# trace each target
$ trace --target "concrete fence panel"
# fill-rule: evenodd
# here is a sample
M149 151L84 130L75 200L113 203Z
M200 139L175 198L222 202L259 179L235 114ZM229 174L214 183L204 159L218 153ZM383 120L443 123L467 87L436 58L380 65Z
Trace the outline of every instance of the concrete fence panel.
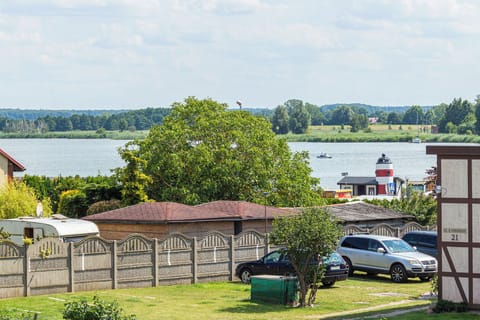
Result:
M154 240L148 239L142 235L138 234L133 234L122 240L117 243L117 288L136 287L146 287L150 286L154 283L152 249Z
M411 231L426 230L426 228L419 224L415 222L410 222L406 224L401 228L400 227L400 232L399 237L401 237L406 234L406 233Z
M267 241L265 235L258 232L254 230L248 230L234 237L235 259L234 258L235 264L253 260L257 260L269 251L267 244L266 246Z
M226 236L219 232L214 232L207 234L203 239L198 240L197 253L197 269L196 278L198 282L221 281L229 280L231 277L230 270L231 257L230 256L230 237Z
M64 243L59 239L55 238L43 238L26 248L27 267L25 273L26 285L26 295L37 295L41 294L66 292L70 290L70 273L68 251L68 244Z
M157 258L158 274L158 285L194 283L194 271L195 267L194 262L194 249L195 243L194 238L189 238L181 234L173 234L162 240L158 240L158 254Z
M24 291L24 248L16 245L15 243L8 241L1 241L0 246L0 298L14 297L23 295Z
M389 236L394 237L398 236L398 232L397 228L394 228L387 224L382 224L379 224L373 227L369 232L371 234L383 236Z
M77 291L94 290L109 289L113 287L112 256L112 248L113 242L99 237L89 237L79 242L72 245L72 264L73 266L72 287L71 291Z
M360 226L354 225L346 225L345 227L344 225L343 231L344 235L363 234L364 234L368 233L368 229L359 227Z

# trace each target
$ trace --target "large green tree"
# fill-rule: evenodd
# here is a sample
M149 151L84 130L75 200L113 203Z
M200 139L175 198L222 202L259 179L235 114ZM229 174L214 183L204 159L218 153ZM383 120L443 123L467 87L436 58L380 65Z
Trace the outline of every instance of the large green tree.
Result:
M120 156L127 164L124 168L115 169L118 179L122 184L122 201L126 206L148 201L148 197L145 191L145 185L151 181L150 177L143 173L141 169L146 165L146 161L138 156L138 150L135 146L135 142L128 142L123 149L119 150Z
M298 134L302 134L306 132L308 128L311 123L311 116L309 112L305 106L302 100L295 99L291 99L286 102L285 103L289 116L289 128L292 133Z
M474 109L475 111L476 120L475 125L476 133L477 135L480 134L480 95L477 95L475 101Z
M272 130L277 134L287 134L289 131L289 117L288 112L285 106L281 105L274 110L274 115L273 113L271 121L272 123Z
M227 110L227 105L219 103L211 99L200 100L190 96L182 102L174 103L171 114L165 118L163 124L152 128L146 138L130 144L129 148L137 147L135 156L144 161L138 169L152 180L145 183L145 190L149 198L159 201L173 201L188 204L195 204L218 200L241 200L264 203L263 192L269 191L268 203L283 206L299 206L322 202L317 191L319 180L310 176L312 170L309 166L307 153L292 153L284 139L277 139L271 128L270 122L262 116L255 116L246 111L238 110Z
M351 132L357 132L360 130L368 128L369 124L368 118L366 115L360 114L356 114L352 117L351 124Z
M475 119L473 107L471 103L467 100L463 100L460 98L453 100L447 107L445 111L444 115L440 121L439 126L439 132L447 132L452 131L451 127L454 126L455 132L457 128L463 128L457 133L466 133L461 131L474 130L474 123Z
M412 106L404 113L403 118L403 123L406 124L422 124L424 119L424 114L422 108L419 106Z
M390 112L387 117L387 123L390 124L401 124L402 122L402 114L401 114L397 112Z
M341 106L337 108L335 108L332 112L330 122L330 124L335 125L349 125L351 122L354 115L354 113L351 107L347 106Z
M284 246L292 265L299 280L300 288L299 300L300 306L312 305L315 300L317 290L324 273L321 257L327 256L334 251L342 233L342 229L340 225L325 209L315 208L308 208L303 210L301 214L297 216L291 216L274 220L273 225L273 230L271 234L271 242L277 245ZM307 300L307 292L310 287L310 293Z
M311 118L311 124L314 125L323 125L326 121L325 115L322 112L319 106L306 102L305 107L309 113Z

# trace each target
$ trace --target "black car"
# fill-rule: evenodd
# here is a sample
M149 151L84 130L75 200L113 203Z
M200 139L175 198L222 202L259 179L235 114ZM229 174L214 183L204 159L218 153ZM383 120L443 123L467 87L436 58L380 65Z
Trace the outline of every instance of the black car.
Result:
M401 238L408 243L413 247L414 247L419 251L434 257L437 258L438 251L437 248L437 231L409 231Z
M266 255L259 260L242 263L239 264L236 269L236 275L244 283L250 283L250 277L253 275L289 275L295 273L286 253L281 250L276 250ZM324 286L332 286L337 281L346 280L348 276L348 265L338 253L333 252L327 257L322 260L326 264L326 268L324 277L321 281Z

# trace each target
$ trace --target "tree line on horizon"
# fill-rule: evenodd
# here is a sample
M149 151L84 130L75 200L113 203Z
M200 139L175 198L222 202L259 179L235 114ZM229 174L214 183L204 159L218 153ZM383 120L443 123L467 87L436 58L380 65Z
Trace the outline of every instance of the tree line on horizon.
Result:
M450 104L443 103L439 105L428 107L416 105L409 107L376 107L360 104L340 104L319 106L297 99L288 100L274 109L260 108L249 108L243 109L253 114L265 117L271 121L273 131L277 134L302 134L307 132L309 126L332 125L342 125L350 126L351 133L366 129L370 126L369 119L374 118L376 123L395 125L436 125L439 133L480 134L480 103L480 94L473 102L456 97ZM100 109L97 113L91 110L79 111L68 110L64 116L61 111L44 111L34 110L35 119L30 115L26 115L24 110L16 109L10 109L0 114L0 131L7 133L36 133L78 131L97 131L101 130L116 131L123 131L150 130L153 126L162 124L164 117L171 113L172 108L145 108L145 109L109 112Z

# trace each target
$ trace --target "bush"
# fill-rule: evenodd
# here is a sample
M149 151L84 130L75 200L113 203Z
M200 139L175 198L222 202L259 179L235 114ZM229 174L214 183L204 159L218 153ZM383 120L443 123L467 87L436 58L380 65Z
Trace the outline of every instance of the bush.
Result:
M94 214L112 210L117 209L123 207L122 203L120 200L116 199L112 199L112 200L105 201L101 201L94 203L89 207L87 211L87 215L92 215Z
M431 292L436 295L438 294L438 274L435 274L433 278L432 279L431 288Z
M57 213L64 215L71 218L80 218L85 216L87 211L88 207L86 196L82 191L78 190L68 190L63 192L62 192L58 206Z
M439 300L433 309L434 313L451 312L464 312L468 311L468 305L464 303L456 303L446 300Z
M70 320L136 320L136 315L127 315L129 316L122 315L123 310L119 306L116 301L108 302L102 300L97 296L93 296L93 303L89 303L85 300L77 302L72 302L65 304L65 308L63 314L63 319Z
M23 312L16 310L3 309L1 310L0 311L0 320L10 320L14 319L17 320L30 320L34 319L34 315Z

